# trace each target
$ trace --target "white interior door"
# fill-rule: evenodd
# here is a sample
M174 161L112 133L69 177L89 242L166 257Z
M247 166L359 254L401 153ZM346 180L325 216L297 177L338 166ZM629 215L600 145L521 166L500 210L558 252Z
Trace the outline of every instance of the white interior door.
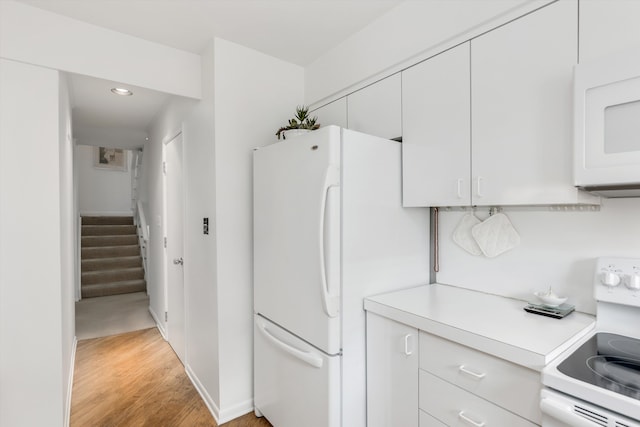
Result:
M165 252L167 271L167 333L170 344L179 358L184 364L185 352L185 323L184 300L183 249L183 209L184 205L183 198L182 151L182 135L178 135L165 145L165 176L166 248Z

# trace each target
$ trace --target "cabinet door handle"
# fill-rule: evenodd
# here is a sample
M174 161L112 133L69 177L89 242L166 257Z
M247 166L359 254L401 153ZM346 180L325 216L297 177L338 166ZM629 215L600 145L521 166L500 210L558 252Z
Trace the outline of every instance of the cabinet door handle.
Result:
M457 195L458 199L462 199L463 197L462 190L463 178L459 178L457 181Z
M484 422L477 422L470 418L464 414L464 411L460 411L457 416L462 420L471 425L477 427L484 427L486 423Z
M412 336L412 334L406 334L404 337L404 354L408 356L412 355L413 353L413 349L411 348L410 350L410 346L409 341Z
M465 365L460 365L458 369L459 371L471 376L477 379L481 379L485 377L486 375L486 373L477 373L472 371L465 367Z
M484 196L483 194L482 183L484 180L485 179L481 176L478 176L476 182L476 194L478 197L482 197Z

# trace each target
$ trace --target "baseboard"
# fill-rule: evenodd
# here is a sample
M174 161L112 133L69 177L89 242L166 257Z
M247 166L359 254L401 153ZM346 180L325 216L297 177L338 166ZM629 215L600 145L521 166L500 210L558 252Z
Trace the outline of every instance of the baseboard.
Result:
M165 330L164 325L160 320L160 317L158 317L151 306L150 307L149 305L148 310L150 314L154 320L157 328L160 333L165 341L167 341L167 335Z
M219 423L223 424L241 416L254 411L254 403L253 399L249 399L249 400L242 402L224 410L220 411L219 417L220 417Z
M80 211L79 215L82 216L133 216L133 212L131 211L104 211L100 212L92 211Z
M187 375L205 403L205 404L214 418L217 425L219 425L225 422L220 420L220 410L199 380L197 376L190 367L190 365L186 364L185 369Z
M254 408L254 403L253 398L225 409L221 411L209 394L189 365L187 364L185 368L187 375L205 403L218 425L226 423L247 413L253 412Z
M77 339L74 335L71 354L70 372L69 373L66 401L64 419L63 425L66 427L69 427L70 423L71 404L73 383L75 367L75 360L77 345Z

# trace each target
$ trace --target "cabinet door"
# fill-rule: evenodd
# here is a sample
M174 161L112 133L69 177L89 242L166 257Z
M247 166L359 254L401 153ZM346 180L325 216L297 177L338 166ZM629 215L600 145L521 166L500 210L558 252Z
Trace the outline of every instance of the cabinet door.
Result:
M636 50L640 44L640 29L637 24L640 20L640 2L636 1L581 1L579 10L580 16L579 36L580 42L580 54L579 61L582 63L601 58L621 51Z
M402 137L401 108L401 77L398 73L362 89L352 94L347 96L348 112L348 128L354 130L388 139Z
M459 206L470 205L470 172L471 168L470 149L470 74L469 42L440 54L404 71L402 75L403 129L403 206Z
M501 205L568 203L577 196L572 181L572 72L577 60L577 3L573 1L561 1L552 4L483 35L471 41L472 141L472 203L479 205Z
M419 420L418 401L418 375L419 353L418 330L414 328L396 322L367 312L367 427L418 427Z
M309 115L317 117L317 123L319 123L321 127L332 125L334 125L345 128L347 127L347 105L346 96L337 100L311 111Z

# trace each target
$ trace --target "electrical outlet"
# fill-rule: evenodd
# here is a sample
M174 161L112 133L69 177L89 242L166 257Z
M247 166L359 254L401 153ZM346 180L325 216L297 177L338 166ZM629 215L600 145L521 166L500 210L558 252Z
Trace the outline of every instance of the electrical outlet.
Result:
M203 234L208 235L209 233L209 218L205 217L204 219L203 217Z

